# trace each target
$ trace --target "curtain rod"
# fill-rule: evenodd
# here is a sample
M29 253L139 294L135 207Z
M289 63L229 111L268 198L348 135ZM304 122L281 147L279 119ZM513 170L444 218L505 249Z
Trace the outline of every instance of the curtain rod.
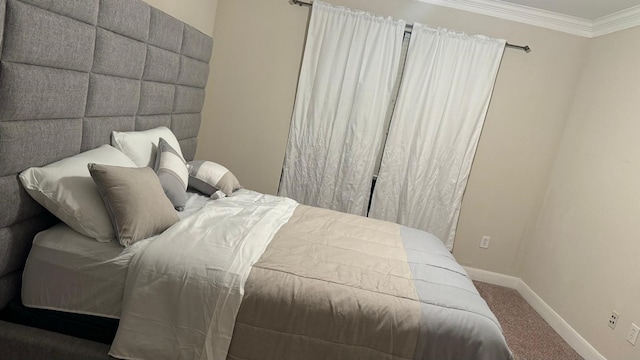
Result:
M518 49L526 52L527 53L531 52L531 48L527 45L523 45L525 46L511 44L507 42L505 46L511 48ZM312 6L312 3L299 0L291 0L291 1L294 5L305 6ZM412 31L413 25L411 24L407 24L405 30L406 31L410 32Z

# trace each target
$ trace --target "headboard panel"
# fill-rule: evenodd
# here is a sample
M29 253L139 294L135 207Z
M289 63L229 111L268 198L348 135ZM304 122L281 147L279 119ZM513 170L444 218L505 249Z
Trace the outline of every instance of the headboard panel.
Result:
M109 142L111 131L144 130L164 125L173 130L187 159L194 159L211 53L213 44L212 39L195 29L139 0L0 0L0 308L19 293L20 275L34 235L59 221L30 198L19 182L17 175L30 166L41 166Z

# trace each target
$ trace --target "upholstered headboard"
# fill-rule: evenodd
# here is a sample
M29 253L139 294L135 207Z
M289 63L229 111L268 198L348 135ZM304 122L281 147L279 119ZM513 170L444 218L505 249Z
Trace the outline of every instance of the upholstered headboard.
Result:
M191 160L195 153L204 95L213 43L210 37L139 0L0 0L0 308L19 293L21 271L35 234L58 221L40 206L23 189L16 175L28 167L41 166L109 142L111 131L143 130L163 125L171 128L179 140L185 158Z

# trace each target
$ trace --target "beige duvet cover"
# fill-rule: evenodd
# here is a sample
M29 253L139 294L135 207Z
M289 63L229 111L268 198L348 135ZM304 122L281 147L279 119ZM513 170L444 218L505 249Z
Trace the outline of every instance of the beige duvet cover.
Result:
M415 238L416 230L403 235L399 225L302 205L298 205L291 219L277 233L261 258L254 266L245 285L245 295L238 314L228 358L234 360L260 359L265 360L370 359L509 359L511 355L497 322L462 269L438 240ZM442 294L425 295L422 302L417 289L434 292L452 286ZM410 257L423 258L413 269L422 279L415 278L409 261ZM423 242L434 248L409 248L417 242ZM446 296L458 297L452 304L446 304ZM443 283L451 276L457 279L451 284ZM426 287L416 286L416 282L426 283ZM427 233L417 232L418 237Z

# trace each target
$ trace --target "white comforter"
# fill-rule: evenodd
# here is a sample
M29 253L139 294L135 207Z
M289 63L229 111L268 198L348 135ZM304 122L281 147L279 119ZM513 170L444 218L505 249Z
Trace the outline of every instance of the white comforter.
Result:
M260 257L277 231L287 222L298 203L290 199L260 194L249 190L240 190L230 197L211 202L196 213L179 222L159 236L133 258L130 264L125 287L120 325L109 354L117 358L132 359L225 359L227 354L236 318L244 292L244 285L252 266Z

